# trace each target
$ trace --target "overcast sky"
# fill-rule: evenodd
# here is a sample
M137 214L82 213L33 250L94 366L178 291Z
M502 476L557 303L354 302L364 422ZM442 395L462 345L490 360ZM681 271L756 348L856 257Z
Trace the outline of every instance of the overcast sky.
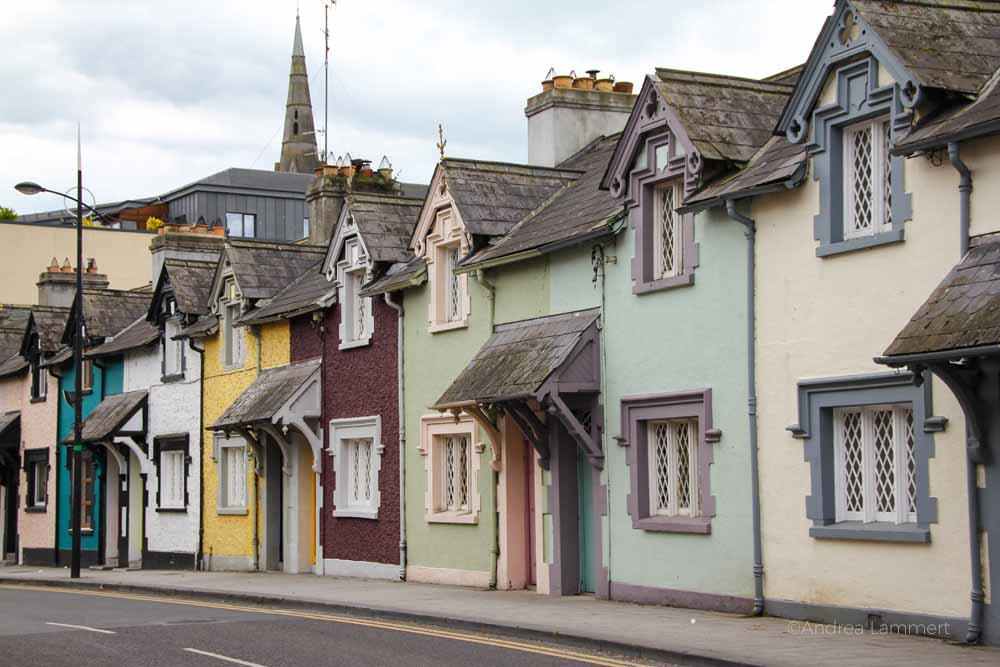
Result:
M5 3L0 30L5 55L0 60L0 203L24 213L61 207L56 196L23 197L11 188L19 180L33 180L62 191L75 183L75 122L82 123L85 183L100 202L155 195L231 166L271 169L279 155L296 0L33 0ZM761 78L803 62L834 0L510 0L340 0L331 12L330 152L378 160L386 153L405 181L427 182L437 158L437 123L445 125L449 156L521 161L527 156L524 105L551 66L562 72L597 68L638 84L656 65ZM302 24L317 127L323 123L323 0L301 0Z

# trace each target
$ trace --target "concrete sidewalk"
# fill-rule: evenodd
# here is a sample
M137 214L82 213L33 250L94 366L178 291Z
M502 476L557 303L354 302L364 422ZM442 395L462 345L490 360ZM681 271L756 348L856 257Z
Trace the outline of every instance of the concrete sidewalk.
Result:
M805 665L869 666L958 665L1000 665L1000 649L966 646L923 637L840 632L830 626L810 626L774 618L747 618L734 615L612 602L581 596L557 598L526 591L502 592L431 585L271 573L216 573L165 571L84 571L80 580L70 582L68 569L0 566L0 584L13 583L87 587L171 595L205 597L278 606L320 608L330 611L345 611L507 633L529 638L552 639L587 647L612 649L639 656L678 662L685 665L760 665L798 667Z

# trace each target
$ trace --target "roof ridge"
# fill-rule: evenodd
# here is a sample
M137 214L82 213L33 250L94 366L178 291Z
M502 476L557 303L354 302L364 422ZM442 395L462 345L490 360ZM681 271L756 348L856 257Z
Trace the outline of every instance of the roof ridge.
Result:
M655 77L661 81L665 81L661 73L677 75L684 75L718 80L720 83L724 81L730 84L735 83L741 87L747 88L762 87L773 87L790 91L794 88L794 84L786 84L764 79L758 79L718 73L658 67L655 70Z
M594 139L571 155L560 162L558 166L563 165L592 150L596 150L597 145L607 140L621 137L624 133L624 131L619 131L619 132L606 135L601 135Z
M449 157L444 159L444 163L451 162L458 162L470 164L481 164L495 166L504 166L521 168L527 170L533 170L553 172L561 172L582 173L581 170L570 169L555 167L549 167L538 165L530 165L530 164L468 158L459 158Z
M937 8L967 10L971 10L981 12L1000 13L1000 5L996 4L987 4L977 0L895 0L896 3L901 4L913 5Z
M525 325L534 322L539 322L546 320L567 319L571 316L582 316L588 313L592 313L596 315L600 314L600 307L593 307L540 316L496 324L494 327L494 335L502 327L511 327L515 325Z

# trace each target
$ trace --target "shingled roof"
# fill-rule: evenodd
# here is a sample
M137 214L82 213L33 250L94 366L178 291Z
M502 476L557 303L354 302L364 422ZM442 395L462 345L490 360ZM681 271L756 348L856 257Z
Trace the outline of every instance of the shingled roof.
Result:
M499 240L462 262L462 267L469 267L532 251L541 254L586 239L611 234L608 221L622 211L622 204L607 191L600 189L601 181L621 134L608 137L601 137L560 165L561 168L583 171L583 175L527 216Z
M528 214L537 208L554 194L580 177L581 172L561 169L495 162L448 158L441 162L438 169L442 170L449 191L459 211L466 230L473 235L497 236L505 234Z
M291 244L229 239L223 252L223 260L216 269L216 276L226 262L231 267L242 295L250 300L268 299L274 296L292 282L314 267L325 255L326 247L301 244Z
M328 280L322 271L322 262L305 273L263 305L253 309L241 318L240 324L255 324L280 320L311 312L320 308L328 306L336 301L337 287Z
M759 151L745 168L740 171L711 183L685 200L685 209L696 209L705 208L726 199L734 199L772 190L797 185L805 175L807 160L806 151L802 144L792 144L786 138L775 136Z
M185 328L180 330L173 338L175 340L190 338L196 338L210 335L218 326L218 318L214 316L203 316L192 324Z
M654 84L659 94L677 115L691 141L704 158L735 162L747 162L768 140L793 88L790 84L780 82L660 68L656 68Z
M413 257L408 262L394 264L387 270L385 274L365 286L359 293L363 297L377 296L384 293L397 291L412 286L422 284L426 277L426 264L423 257Z
M63 347L62 339L70 312L70 308L50 306L31 306L31 323L39 337L41 351L46 354L51 354Z
M127 327L113 336L111 340L86 351L86 358L97 358L113 356L149 345L158 341L160 332L158 327L149 322L146 317L142 316Z
M210 428L214 430L223 430L249 424L271 420L274 416L306 381L320 368L321 359L310 360L263 370L254 381L226 410Z
M147 291L136 291L84 288L83 294L84 324L87 338L109 338L121 331L141 317L145 317L149 310L152 295ZM62 333L62 342L69 345L72 341L72 327L70 323L76 315L75 300Z
M405 262L410 258L409 243L424 200L390 195L383 195L364 193L354 193L346 196L346 203L361 235L368 253L374 261L394 263Z
M954 267L913 316L887 349L882 360L891 362L893 357L951 352L958 356L971 349L989 346L995 347L994 353L1000 354L1000 235L994 234L973 240L973 245L960 263Z
M978 92L1000 65L1000 7L997 3L972 0L851 0L852 5L908 70L925 86L969 93Z
M165 259L160 281L169 280L179 311L186 314L201 315L209 314L211 307L211 288L218 261L206 261L168 258Z
M19 357L24 337L30 318L30 306L15 306L0 304L0 366L4 364L13 357Z
M104 398L84 420L81 431L81 443L102 441L114 436L146 403L149 394L145 389L131 392L110 395ZM71 443L74 435L70 434L62 440L63 444Z
M599 319L600 309L590 309L498 325L494 329L494 333L451 385L436 402L434 409L444 409L472 402L489 403L533 396L545 382L567 359L584 334Z

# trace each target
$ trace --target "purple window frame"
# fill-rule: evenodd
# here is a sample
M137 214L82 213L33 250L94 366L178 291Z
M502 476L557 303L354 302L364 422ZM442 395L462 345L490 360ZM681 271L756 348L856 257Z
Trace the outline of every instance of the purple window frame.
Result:
M627 505L634 529L647 531L704 534L711 534L711 519L716 515L716 504L710 488L710 467L714 461L714 444L721 439L721 431L712 427L712 392L710 388L683 392L629 396L621 400L621 435L617 439L620 445L626 449L626 462L629 467L630 489ZM650 476L647 435L649 422L683 418L696 419L699 425L697 450L699 515L695 517L673 516L658 516L650 513Z

